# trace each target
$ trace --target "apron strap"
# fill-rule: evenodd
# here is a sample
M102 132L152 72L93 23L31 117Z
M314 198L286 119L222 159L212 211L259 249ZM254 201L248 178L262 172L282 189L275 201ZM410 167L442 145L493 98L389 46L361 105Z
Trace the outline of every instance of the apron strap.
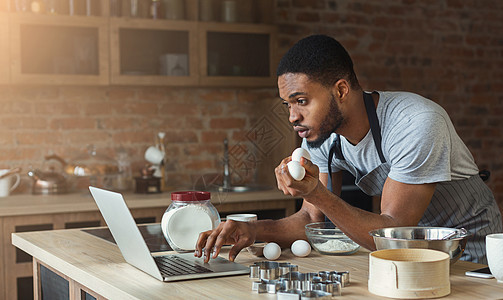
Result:
M332 175L331 166L333 158L335 152L337 147L339 147L340 150L340 139L338 134L333 142L330 148L328 159L328 178L327 187L330 192L333 192L332 179Z
M370 93L363 92L363 97L366 109L370 127L376 148L382 164L386 162L383 154L381 145L382 141L379 122L378 120L374 102L372 97ZM341 145L340 136L337 134L335 139L330 147L328 159L328 180L327 187L329 191L333 192L332 181L332 177L331 166L333 159L335 153L336 158L340 160L344 160Z
M370 127L376 148L382 164L386 162L382 150L382 140L380 127L376 111L374 102L371 94L364 92L363 95L366 109Z

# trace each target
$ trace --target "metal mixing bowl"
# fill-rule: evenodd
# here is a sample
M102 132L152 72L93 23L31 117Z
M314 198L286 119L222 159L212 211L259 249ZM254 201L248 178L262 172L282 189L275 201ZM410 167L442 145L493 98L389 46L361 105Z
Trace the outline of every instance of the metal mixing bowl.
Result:
M392 227L388 228L383 228L370 231L369 234L373 237L377 250L387 249L408 248L419 248L439 250L449 254L451 264L455 263L461 256L466 246L467 238L471 235L465 229L460 229L441 227Z

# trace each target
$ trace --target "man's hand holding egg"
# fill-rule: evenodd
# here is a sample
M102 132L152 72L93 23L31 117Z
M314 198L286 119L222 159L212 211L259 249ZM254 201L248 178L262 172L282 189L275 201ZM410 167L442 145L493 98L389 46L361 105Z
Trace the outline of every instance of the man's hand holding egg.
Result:
M275 173L279 191L280 190L286 195L291 195L297 197L303 197L312 193L319 185L319 170L317 166L311 162L311 157L308 151L302 148L298 148L294 150L291 156L284 158L275 170ZM303 160L300 158L304 157Z
M302 148L298 148L293 151L292 156L292 160L286 164L288 168L290 174L295 180L300 181L304 178L305 174L305 168L300 164L300 160L303 156L304 157L309 160L311 160L311 157L308 151Z

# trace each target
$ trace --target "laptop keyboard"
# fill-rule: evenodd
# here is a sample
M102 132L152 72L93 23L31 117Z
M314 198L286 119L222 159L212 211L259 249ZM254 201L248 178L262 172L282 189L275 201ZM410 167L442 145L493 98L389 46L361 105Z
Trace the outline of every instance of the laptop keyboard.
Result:
M154 259L160 271L163 276L169 276L182 275L204 273L209 273L213 272L213 271L204 267L200 266L180 257L173 255L169 255L167 256L154 256Z

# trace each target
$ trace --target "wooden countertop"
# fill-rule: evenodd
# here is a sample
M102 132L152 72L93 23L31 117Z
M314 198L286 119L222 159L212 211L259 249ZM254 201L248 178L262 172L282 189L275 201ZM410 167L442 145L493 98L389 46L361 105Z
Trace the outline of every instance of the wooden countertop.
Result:
M34 195L28 194L10 196L4 198L0 198L0 217L38 214L67 213L91 211L97 211L98 209L89 192L76 193L59 195ZM262 191L235 193L216 192L212 193L212 203L216 206L220 204L253 201L261 201L280 200L295 199L290 196L286 196L280 191L276 189L271 189ZM157 194L146 194L124 193L124 197L130 209L168 206L171 202L170 197L170 191Z
M183 299L213 298L256 299L277 299L275 294L258 294L251 290L252 279L245 275L167 283L161 282L126 263L116 245L76 229L12 234L12 241L14 245L46 264L108 299L164 299L168 296ZM369 293L367 288L368 272L368 253L365 249L349 256L325 256L314 252L306 258L296 258L288 249L283 251L279 261L286 261L299 265L299 272L315 272L324 270L350 271L351 285L342 289L343 299L355 299L382 298ZM464 276L465 271L478 268L483 265L459 261L451 267L451 294L443 299L500 299L503 295L503 284L498 284L495 279L481 279ZM253 256L246 251L242 251L235 261L246 266L265 259Z

